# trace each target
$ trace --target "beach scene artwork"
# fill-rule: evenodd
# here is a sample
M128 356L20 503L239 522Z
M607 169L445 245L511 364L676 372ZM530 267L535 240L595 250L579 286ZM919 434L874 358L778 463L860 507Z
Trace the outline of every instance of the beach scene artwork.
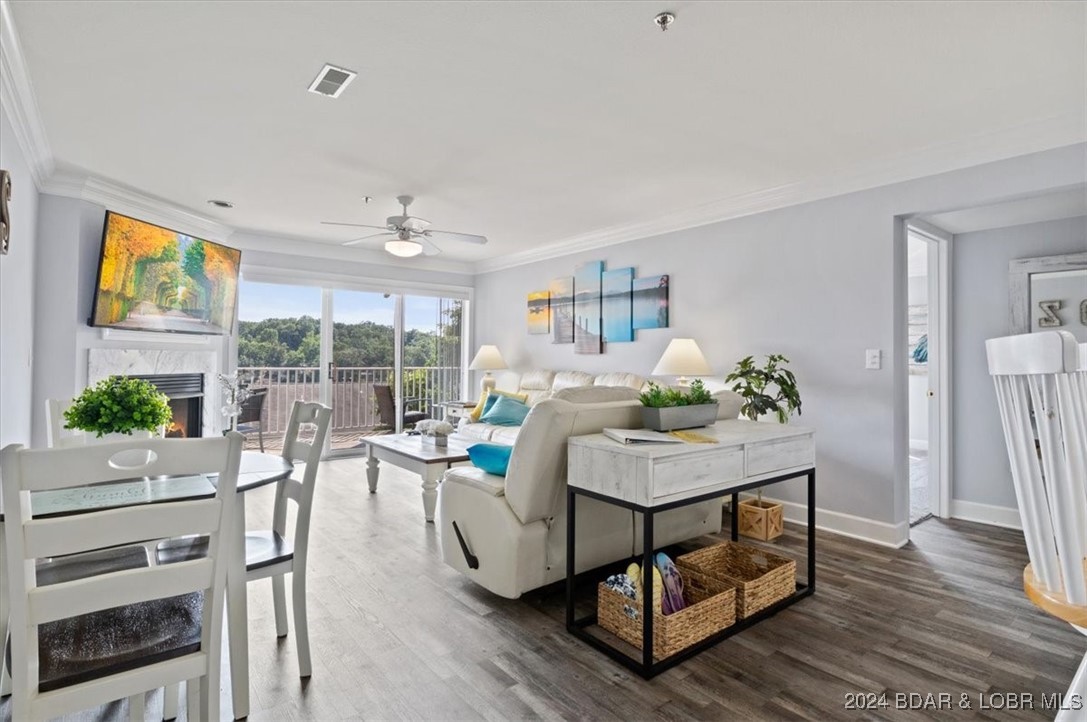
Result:
M630 342L634 340L634 334L632 320L632 285L634 274L633 267L604 271L602 278L602 309L604 342Z
M573 297L574 281L573 277L568 276L552 280L549 285L550 313L550 321L552 337L552 343L559 344L574 343L574 332Z
M550 330L550 316L549 291L537 291L528 294L527 303L528 334L548 334Z
M603 350L603 341L601 325L601 284L604 262L595 261L583 264L575 270L574 283L574 334L575 354L600 354Z
M669 324L669 304L668 297L669 275L664 275L633 279L633 329L667 328Z

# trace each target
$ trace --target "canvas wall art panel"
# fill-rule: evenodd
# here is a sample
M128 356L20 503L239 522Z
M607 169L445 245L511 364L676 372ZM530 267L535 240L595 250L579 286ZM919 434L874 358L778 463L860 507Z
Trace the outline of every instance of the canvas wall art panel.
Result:
M632 320L632 284L634 273L633 267L605 271L602 276L602 311L604 342L630 342L634 340Z
M550 330L550 307L548 290L528 293L527 304L527 321L529 334L548 334Z
M603 338L601 326L601 284L604 262L596 261L581 265L575 270L574 283L574 334L575 354L601 354L603 349Z
M574 277L563 277L552 280L549 285L550 309L550 319L552 338L552 343L563 344L574 342Z
M669 324L669 302L668 298L669 276L664 275L633 279L633 329L667 328Z

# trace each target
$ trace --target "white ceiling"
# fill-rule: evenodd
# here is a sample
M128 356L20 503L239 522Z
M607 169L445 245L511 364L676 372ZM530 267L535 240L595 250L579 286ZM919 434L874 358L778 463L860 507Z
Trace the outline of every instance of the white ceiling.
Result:
M925 154L935 159L923 173L943 172L963 162L954 149L1010 133L1029 138L1016 153L1087 140L1084 2L919 3L664 2L410 2L45 2L13 1L14 18L48 139L59 169L89 174L138 189L238 229L337 244L353 232L319 225L321 219L379 224L396 210L394 195L408 192L419 199L411 210L441 228L490 236L487 247L448 243L443 258L477 263L619 228L643 226L668 213ZM338 101L308 93L305 89L326 61L360 73ZM678 18L667 34L654 27L652 16L667 8ZM228 212L205 205L211 197L235 202Z
M922 219L949 233L958 234L1060 219L1087 216L1087 186L1080 185L1063 191L1033 197L1011 200L999 203L930 215Z

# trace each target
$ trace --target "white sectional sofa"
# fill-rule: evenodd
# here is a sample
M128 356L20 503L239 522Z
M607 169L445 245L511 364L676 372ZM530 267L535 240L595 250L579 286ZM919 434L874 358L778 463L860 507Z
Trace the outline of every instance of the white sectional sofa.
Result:
M494 593L512 598L565 577L567 440L570 436L597 433L604 427L639 428L642 424L638 393L645 380L633 374L605 374L597 376L575 372L532 372L522 375L514 389L528 394L532 408L521 427L496 427L480 423L462 423L458 435L514 446L506 477L496 476L472 466L455 467L447 471L439 488L438 513L443 561ZM585 498L578 503L577 572L585 571L641 553L641 518L627 510ZM656 517L656 547L719 531L721 524L721 502L712 501L674 510ZM719 418L736 418L739 408L738 396L724 390L719 396ZM454 523L464 543L462 548Z

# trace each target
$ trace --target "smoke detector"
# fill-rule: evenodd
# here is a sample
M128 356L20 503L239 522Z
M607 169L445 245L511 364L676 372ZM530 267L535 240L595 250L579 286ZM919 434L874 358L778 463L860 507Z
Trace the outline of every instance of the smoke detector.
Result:
M308 88L309 92L333 98L338 98L345 88L358 75L353 71L328 64L326 64L321 70Z

